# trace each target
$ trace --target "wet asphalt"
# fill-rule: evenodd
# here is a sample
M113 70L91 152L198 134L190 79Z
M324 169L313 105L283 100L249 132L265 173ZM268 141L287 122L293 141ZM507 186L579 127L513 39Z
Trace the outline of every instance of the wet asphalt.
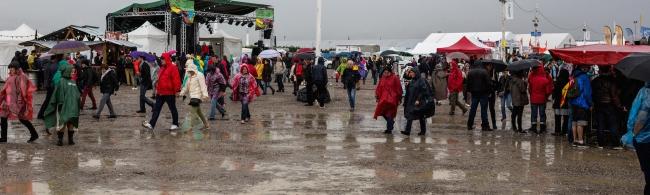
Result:
M291 93L291 86L287 84L286 93L262 96L251 105L252 121L242 126L239 121L240 103L227 101L228 120L209 121L212 127L208 130L169 131L172 116L165 105L155 131L150 131L141 127L141 122L148 119L150 114L136 114L138 91L125 86L112 99L119 118L108 120L106 107L101 120L90 118L95 111L83 109L75 146L56 146L56 137L44 134L42 120L33 121L42 137L33 144L25 143L29 136L26 129L17 121L11 121L9 131L9 143L0 145L0 194L344 194L641 194L644 182L635 152L593 148L582 149L570 147L565 138L548 135L517 134L507 129L490 132L466 131L466 116L449 116L447 102L437 108L437 115L427 121L427 136L417 136L420 127L415 123L413 133L410 137L399 135L406 122L400 109L394 135L384 135L385 121L371 118L375 107L374 88L369 81L357 95L357 110L350 113L345 90L332 81L329 88L333 101L324 108L302 106ZM178 104L181 123L186 116L188 101L181 102L179 97ZM36 112L44 97L44 91L35 95ZM203 112L207 115L209 104L203 103ZM530 121L528 107L523 121ZM99 90L95 88L95 97L100 98ZM553 113L548 109L549 122ZM87 99L86 109L92 104ZM523 127L529 127L530 122L525 122Z

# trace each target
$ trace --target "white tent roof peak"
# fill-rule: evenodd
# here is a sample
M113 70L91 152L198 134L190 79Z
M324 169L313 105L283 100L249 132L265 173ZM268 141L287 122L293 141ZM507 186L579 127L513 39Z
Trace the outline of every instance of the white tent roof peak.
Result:
M208 28L201 28L200 33L200 38L221 38L237 40L241 40L241 39L231 35L226 32L222 29L214 29L212 34L209 33L207 29Z
M25 41L30 40L35 38L34 36L37 32L32 28L25 24L21 24L20 26L13 30L8 30L0 31L0 40L19 41ZM43 36L39 32L38 37Z
M145 23L136 29L128 33L126 33L130 36L165 36L168 34L163 31L159 29L152 24L148 21L145 22Z

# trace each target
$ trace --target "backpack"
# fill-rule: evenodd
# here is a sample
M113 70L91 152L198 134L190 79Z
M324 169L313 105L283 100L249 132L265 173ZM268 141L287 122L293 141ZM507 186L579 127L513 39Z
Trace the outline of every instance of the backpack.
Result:
M571 79L569 83L568 84L569 86L567 90L566 97L569 99L574 99L580 96L581 94L581 92L579 86L575 80L576 79Z

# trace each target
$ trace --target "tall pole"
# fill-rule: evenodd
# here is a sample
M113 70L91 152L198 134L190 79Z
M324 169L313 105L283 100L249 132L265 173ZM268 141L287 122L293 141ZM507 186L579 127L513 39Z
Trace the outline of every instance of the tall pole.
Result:
M317 6L316 25L316 42L315 47L316 45L315 52L316 56L320 57L321 55L321 32L322 12L322 0L317 0Z
M583 46L586 45L587 35L587 25L585 21L582 31L583 29Z
M501 58L504 62L507 60L506 57L506 47L505 43L506 39L505 27L506 21L506 0L500 0L500 1L502 4L502 19L501 24L502 36L499 47L501 52L500 51Z

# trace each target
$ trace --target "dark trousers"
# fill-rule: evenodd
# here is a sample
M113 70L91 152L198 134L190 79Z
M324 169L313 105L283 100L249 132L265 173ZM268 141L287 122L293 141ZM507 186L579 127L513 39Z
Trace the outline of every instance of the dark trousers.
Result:
M42 104L39 110L37 117L39 119L43 119L44 117L44 113L49 103L54 90L53 88L49 87L48 86L46 96L43 103Z
M650 185L648 185L648 181L650 180L650 143L637 143L635 139L633 144L636 150L636 151L642 171L643 171L645 180L644 194L650 194Z
M309 104L313 104L314 100L315 102L313 87L314 89L314 85L313 82L306 82L306 91L307 103Z
M394 128L394 122L395 124L394 118L385 116L382 117L386 120L387 124L387 130L392 131Z
M302 78L298 78L298 80L297 78L295 82L294 80L294 94L297 94L299 89L300 84L304 81L303 80Z
M546 104L532 104L531 107L531 123L534 127L538 124L545 125L546 123ZM538 121L538 115L539 117L539 124Z
M283 75L281 74L276 74L276 80L275 78L277 85L278 83L278 91L283 92L284 92L284 88Z
M251 116L250 111L249 104L248 100L242 100L241 103L242 107L241 112L241 120L250 120Z
M139 106L139 111L146 111L145 104L151 107L155 106L154 105L154 102L146 96L147 88L146 86L140 85L139 90L140 92L139 97L140 95Z
M0 119L0 139L4 140L3 141L7 139L8 120L8 118L3 118L5 117L1 118ZM26 120L18 120L28 129L31 136L35 136L38 134L30 121Z
M495 106L496 102L496 94L492 93L488 98L488 107L493 127L493 129L497 129L496 116Z
M568 130L569 124L569 119L568 115L555 115L555 133L560 134L566 134Z
M325 102L327 97L327 93L326 84L322 84L318 83L320 84L315 84L316 88L316 93L319 104L321 107L325 105Z
M420 117L422 118L416 119L419 121L420 125L420 129L421 133L427 132L426 131L426 119L424 117ZM410 133L411 131L413 120L409 119L407 119L406 128L405 127L405 132Z
M620 135L619 137L617 129L618 127L618 117L617 119L618 112L613 104L596 104L595 109L596 118L598 122L598 133L597 131L598 144L601 146L607 146L605 139L604 130L608 130L610 134L610 144L615 147L619 145Z
M172 124L178 126L178 113L175 102L177 98L173 95L160 95L156 97L156 99L155 104L154 104L152 117L150 121L150 123L154 128L155 126L161 111L164 103L167 103L172 115L172 120L173 120Z
M468 128L473 128L474 124L474 121L479 103L480 103L481 109L481 120L482 122L481 127L484 128L490 128L487 114L488 104L488 97L487 95L479 94L471 94L472 96L472 101L468 122L467 121Z
M370 70L373 80L373 85L377 85L377 83L378 79L377 74L375 70Z
M513 106L513 110L511 112L511 120L512 130L515 131L522 131L523 129L522 125L522 121L524 106Z
M84 109L83 108L85 105L86 96L88 96L92 102L92 108L96 108L96 100L93 93L93 86L85 86L83 90L81 96L81 104L80 109Z

